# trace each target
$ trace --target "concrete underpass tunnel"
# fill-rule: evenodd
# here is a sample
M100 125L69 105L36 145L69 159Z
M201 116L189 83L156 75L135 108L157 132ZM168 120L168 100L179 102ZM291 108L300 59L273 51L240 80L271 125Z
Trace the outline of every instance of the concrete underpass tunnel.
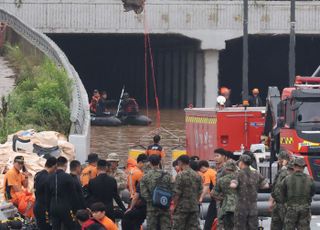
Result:
M80 34L48 34L62 49L66 54L70 61L78 72L90 96L93 89L106 90L110 98L118 101L123 84L131 96L136 98L139 104L144 108L145 102L145 72L144 49L144 34L94 34L90 35ZM154 57L155 71L159 100L161 108L185 108L189 102L199 107L204 106L204 62L203 51L200 50L200 41L177 35L168 34L164 35L157 34L155 35L150 35ZM149 62L148 67L149 81L148 79L149 107L155 106L151 72L151 67Z
M278 86L280 90L288 86L289 80L288 66L289 44L289 35L249 35L249 86L250 94L252 88L258 87L261 93L262 99L265 99L267 95L268 86ZM231 99L234 104L241 103L242 81L242 38L235 39L226 41L226 49L220 51L219 62L219 86L226 86L232 89L232 95ZM319 58L320 48L320 36L316 35L296 35L296 75L306 76L310 76L320 64Z

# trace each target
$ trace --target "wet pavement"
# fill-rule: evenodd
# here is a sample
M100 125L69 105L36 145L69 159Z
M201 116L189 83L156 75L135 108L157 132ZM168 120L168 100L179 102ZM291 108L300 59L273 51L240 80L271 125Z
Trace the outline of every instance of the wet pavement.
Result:
M179 144L185 144L185 124L184 109L178 110L161 110L161 130L157 130L156 123L156 111L154 110L149 111L149 116L153 121L152 125L144 127L142 126L131 126L109 127L96 127L92 126L91 131L91 151L99 153L102 157L106 157L109 153L114 152L118 153L121 157L122 161L122 166L128 157L128 150L132 147L141 144L147 146L152 143L152 139L155 133L159 131L162 138L161 144L166 152L166 161L169 165L171 161L171 149L179 146ZM145 111L140 113L146 115Z
M11 92L14 87L15 81L15 74L13 70L13 69L10 68L9 63L3 58L5 57L0 57L0 98L4 96L6 96ZM1 108L1 104L0 102L0 106Z

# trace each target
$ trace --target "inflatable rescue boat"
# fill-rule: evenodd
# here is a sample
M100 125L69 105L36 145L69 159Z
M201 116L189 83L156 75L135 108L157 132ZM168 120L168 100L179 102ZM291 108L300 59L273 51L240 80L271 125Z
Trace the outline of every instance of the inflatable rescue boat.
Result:
M91 116L91 125L96 126L113 126L128 125L143 126L147 126L151 124L153 122L152 121L149 117L142 115L129 116L118 118L116 116L112 115L110 116L105 116L101 117Z
M107 116L103 116L99 117L91 115L91 125L96 126L120 126L122 124L121 120L117 118L117 117L113 115Z
M142 115L136 115L134 116L129 116L121 118L122 124L124 125L128 125L143 126L147 126L151 124L152 122L152 121L149 117Z

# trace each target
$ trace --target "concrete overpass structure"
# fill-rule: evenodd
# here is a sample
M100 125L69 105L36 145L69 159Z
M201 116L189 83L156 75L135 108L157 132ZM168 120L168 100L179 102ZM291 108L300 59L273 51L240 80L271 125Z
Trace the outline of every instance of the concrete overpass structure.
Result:
M212 107L215 103L213 95L217 95L218 75L218 68L219 50L225 49L225 41L242 36L242 1L170 1L148 0L146 6L146 15L149 32L153 34L180 34L200 41L204 59L203 63L204 67L203 92L196 92L199 96L204 92L204 104ZM11 0L3 0L1 6L33 27L45 33L59 33L70 34L74 33L99 34L140 34L144 32L145 22L145 14L137 15L132 12L123 13L122 1L103 0L22 0L20 5ZM249 34L289 34L289 27L290 1L249 1ZM296 32L302 34L313 34L320 30L320 2L298 1L296 8Z

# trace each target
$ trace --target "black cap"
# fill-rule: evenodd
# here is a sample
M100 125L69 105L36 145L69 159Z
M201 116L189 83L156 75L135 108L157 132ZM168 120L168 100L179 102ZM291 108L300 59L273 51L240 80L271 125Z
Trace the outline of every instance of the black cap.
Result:
M90 153L88 156L88 158L86 162L91 163L98 162L99 159L98 154L94 153Z
M97 167L100 168L109 167L110 166L110 162L107 161L102 159L99 159L97 163Z

